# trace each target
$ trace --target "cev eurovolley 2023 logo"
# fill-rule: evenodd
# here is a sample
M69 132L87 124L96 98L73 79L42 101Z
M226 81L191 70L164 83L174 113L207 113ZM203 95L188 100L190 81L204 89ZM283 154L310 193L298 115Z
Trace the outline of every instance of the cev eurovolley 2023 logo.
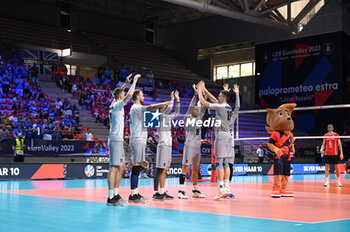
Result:
M87 178L88 177L92 177L95 173L95 168L91 165L87 165L84 170L84 172Z

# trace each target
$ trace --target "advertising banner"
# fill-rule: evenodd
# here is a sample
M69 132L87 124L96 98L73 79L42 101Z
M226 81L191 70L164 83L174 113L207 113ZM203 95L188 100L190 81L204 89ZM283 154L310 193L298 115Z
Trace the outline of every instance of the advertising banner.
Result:
M31 144L26 144L25 156L46 156L44 157L52 156L56 157L57 156L108 156L107 149L107 143L103 141L86 141L64 140L32 140ZM0 156L15 156L12 148L14 141L13 139L5 139L0 141Z
M298 107L331 105L336 104L343 104L343 42L344 34L340 32L300 38L257 45L255 50L256 68L256 102L264 108L275 108L284 103L296 103ZM324 121L337 123L336 127L342 127L340 120L336 120L338 114L343 114L341 109L334 114L324 111L317 111L297 112L295 120L297 128L307 133L321 133L315 126L324 124Z

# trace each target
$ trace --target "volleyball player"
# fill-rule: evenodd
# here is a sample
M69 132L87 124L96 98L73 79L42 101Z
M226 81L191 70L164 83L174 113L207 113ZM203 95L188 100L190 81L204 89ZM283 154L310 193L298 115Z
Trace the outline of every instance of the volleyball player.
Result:
M171 104L167 106L165 105L160 108L161 127L157 129L159 137L159 142L157 146L156 163L156 171L154 177L154 191L153 200L171 200L175 198L169 195L168 195L164 188L165 186L166 175L171 163L172 159L172 137L171 130L172 120L178 116L180 112L180 99L177 91L171 93ZM172 110L174 103L174 98L176 98L176 106L174 114L169 114ZM160 188L158 193L158 187Z
M326 181L324 185L324 187L329 187L329 174L330 164L334 164L334 165L336 172L338 187L342 187L342 185L340 181L340 174L339 167L338 162L339 164L339 159L343 161L343 151L341 141L338 134L332 131L334 130L334 124L328 124L327 129L328 129L328 133L324 135L323 143L320 152L325 154L325 169ZM340 157L338 154L338 147L340 152Z
M198 84L198 94L201 105L212 110L215 110L215 124L220 124L220 126L215 126L215 137L214 148L216 159L216 164L218 180L218 193L215 199L219 199L231 195L231 192L229 188L229 178L230 176L229 159L232 155L232 148L231 125L232 109L227 103L230 97L229 91L223 90L220 93L217 100L205 87L205 83L201 80ZM206 94L212 103L207 102L204 98L202 94Z
M144 96L142 90L135 90L133 96L134 103L130 110L130 146L132 158L133 166L131 172L131 193L129 197L129 202L139 203L143 203L149 201L138 193L138 181L139 175L143 168L143 166L148 166L148 162L146 162L145 151L147 140L147 128L143 128L144 111L152 111L160 108L163 106L171 104L171 101L165 102L160 103L147 106L143 106L144 100Z
M239 90L239 86L236 84L234 84L234 86L233 90L236 95L235 108L232 114L231 121L231 126L232 144L232 151L231 156L228 161L230 170L229 184L228 188L230 188L230 185L232 180L233 172L233 168L235 157L235 151L234 146L235 148L234 133L234 126L235 122L238 117L238 112L240 107ZM224 84L223 88L227 91L230 91L229 86L228 84ZM232 194L226 197L234 198L235 196Z
M193 186L192 195L193 198L204 198L205 196L199 191L198 186L198 174L200 162L201 150L201 127L197 125L197 121L202 119L206 109L205 107L200 107L196 106L197 97L198 93L197 89L195 85L193 85L194 95L191 101L188 109L184 117L185 126L186 132L186 140L184 146L184 150L182 162L182 171L179 177L180 188L178 192L178 198L183 199L189 199L184 190L184 183L186 178L186 174L190 165L192 165L192 182ZM191 124L187 122L191 120Z
M109 152L110 160L110 165L107 179L108 181L108 194L107 205L112 206L117 206L126 205L127 201L123 200L119 194L118 190L121 179L123 173L125 162L124 145L123 147L124 139L124 110L123 106L130 100L134 92L136 84L141 75L135 75L133 83L130 88L127 94L125 95L124 91L128 84L131 82L130 75L127 77L126 81L122 87L114 89L114 99L110 105L109 109L110 125L110 131L108 139Z

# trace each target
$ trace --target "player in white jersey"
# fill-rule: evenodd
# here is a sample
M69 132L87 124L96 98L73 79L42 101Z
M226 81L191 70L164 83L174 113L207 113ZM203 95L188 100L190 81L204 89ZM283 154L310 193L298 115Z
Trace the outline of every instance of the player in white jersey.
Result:
M123 172L125 162L124 145L123 147L124 139L124 106L131 98L134 92L137 81L141 76L140 74L135 75L133 83L128 92L126 96L124 91L128 84L131 82L130 75L127 77L126 81L122 87L114 89L114 99L110 105L109 109L110 125L110 131L108 139L109 154L110 160L110 165L107 179L108 181L108 194L107 205L111 206L114 205L126 205L127 201L123 200L119 194L118 191L119 186Z
M166 175L171 163L172 157L172 138L171 129L172 121L179 115L180 111L180 99L177 91L171 93L171 103L168 107L164 106L160 108L161 127L157 129L159 137L159 141L157 146L156 163L156 171L154 177L154 191L153 200L171 200L175 197L168 195L164 188L165 187ZM174 97L176 100L176 106L174 114L169 114L172 110L174 103ZM158 193L158 187L160 188Z
M198 93L197 89L195 85L193 85L194 95L191 101L188 109L184 117L186 133L186 140L184 146L184 150L182 164L182 171L179 177L180 188L178 192L178 198L183 199L189 199L184 190L184 183L186 178L186 174L190 165L192 165L192 180L193 188L192 193L194 198L202 198L206 197L199 191L197 184L198 184L198 174L200 161L201 151L201 127L197 123L198 120L202 120L204 114L206 109L205 107L200 107L196 106L197 97Z
M236 95L235 109L234 110L232 114L231 121L231 125L232 143L232 152L231 156L228 161L230 170L229 185L229 189L232 180L233 172L233 166L235 158L235 153L234 146L235 148L234 133L234 125L236 120L237 120L240 106L239 91L239 86L235 84L233 90ZM226 82L223 87L225 91L229 91L232 89L229 89L229 86ZM232 194L226 197L232 198L236 197Z
M201 105L211 110L215 110L215 137L214 148L216 160L216 165L217 173L219 184L218 189L218 193L215 199L219 199L231 195L231 192L229 188L229 184L230 170L228 162L230 157L232 156L232 148L231 125L232 109L227 103L230 97L230 92L225 90L221 91L217 100L205 87L205 83L202 81L198 83L198 94ZM204 98L203 94L207 95L212 103L207 102Z
M151 105L147 106L143 106L144 100L143 92L140 90L135 90L133 97L134 103L130 110L130 146L132 158L133 165L131 173L131 193L129 197L129 202L139 203L143 203L149 201L138 193L138 181L139 175L142 170L142 166L146 163L145 151L147 140L147 128L144 128L143 124L144 120L144 111L152 111L160 108L163 106L171 104L171 101Z

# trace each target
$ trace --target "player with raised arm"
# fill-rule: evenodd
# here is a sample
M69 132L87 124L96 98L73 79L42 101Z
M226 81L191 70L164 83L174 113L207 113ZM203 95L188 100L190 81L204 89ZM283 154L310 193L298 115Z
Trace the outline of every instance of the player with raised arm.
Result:
M339 159L342 160L344 159L343 153L342 144L338 134L332 131L334 130L334 124L328 124L327 129L328 129L328 133L324 135L323 143L321 149L320 148L321 155L324 151L325 157L325 169L326 181L324 185L324 187L329 187L329 174L330 164L334 164L334 165L336 172L338 187L342 187L342 185L340 181L340 174L339 167L338 162L339 164ZM338 147L340 152L340 157L338 154Z
M108 194L107 205L112 206L117 206L126 205L127 201L123 200L119 194L118 191L119 186L123 172L125 163L124 142L124 110L123 106L130 100L133 94L138 80L141 76L140 74L135 75L133 83L125 96L124 90L131 81L131 74L127 77L126 81L122 87L114 89L114 99L110 105L109 109L110 127L110 131L108 139L109 154L110 160L110 165L107 179L108 181Z
M218 193L215 199L219 199L231 195L231 192L229 188L229 178L230 176L229 159L232 155L231 119L232 115L232 109L227 103L230 97L229 91L223 90L220 93L217 100L205 87L205 83L201 80L198 84L198 94L201 105L212 110L215 110L215 137L214 148L216 159L216 164L218 180ZM206 94L212 103L207 102L204 98L202 94Z
M233 172L233 168L235 157L235 151L234 146L235 148L234 133L234 126L236 119L237 121L240 106L239 91L239 86L236 84L234 84L233 90L236 95L235 109L234 110L232 114L231 121L231 126L232 144L232 152L231 156L228 161L230 170L229 185L228 189L229 188L232 180ZM225 91L230 91L229 86L226 82L223 87ZM232 194L226 197L228 197L232 198L236 197Z
M156 163L156 171L154 177L154 191L153 200L171 200L175 197L168 195L164 188L165 186L166 175L171 163L172 159L172 136L171 131L172 121L179 115L180 111L180 99L177 91L171 93L171 104L167 106L161 106L160 111L161 127L157 129L159 137L159 142L157 146ZM172 115L171 113L174 103L174 98L176 99L176 105L175 111ZM158 187L160 188L158 193Z
M185 126L186 132L186 140L184 146L184 150L182 162L182 171L179 177L179 182L180 188L178 192L178 198L183 199L189 199L184 190L184 185L186 177L186 174L189 168L189 165L192 165L192 181L193 187L192 194L193 198L204 198L205 196L199 191L198 186L198 174L200 162L201 154L201 127L197 123L198 120L202 120L204 114L206 109L205 107L200 107L196 106L197 97L198 93L196 86L197 85L193 85L194 95L191 101L188 109L184 117Z
M160 103L147 106L143 106L144 102L144 96L142 90L135 90L133 96L134 103L130 110L130 146L133 165L131 172L131 193L129 197L129 202L139 203L143 203L149 201L138 193L138 181L139 175L143 168L149 166L145 156L145 152L147 140L147 128L143 128L144 114L145 111L151 111L159 109L163 106L171 104L171 101L165 102Z

